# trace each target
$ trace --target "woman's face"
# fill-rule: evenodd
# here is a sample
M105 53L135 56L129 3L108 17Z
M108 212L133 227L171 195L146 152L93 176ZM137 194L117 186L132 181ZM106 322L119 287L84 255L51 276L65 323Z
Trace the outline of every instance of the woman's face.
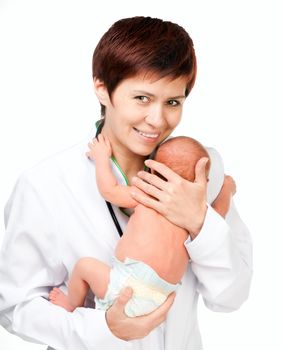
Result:
M106 106L105 124L102 131L108 136L113 146L113 150L141 156L147 156L154 150L156 146L170 134L178 124L180 120L185 99L185 92L187 81L184 76L173 80L168 77L158 79L142 75L140 75L123 80L114 91L110 100L106 92L107 98L101 102Z

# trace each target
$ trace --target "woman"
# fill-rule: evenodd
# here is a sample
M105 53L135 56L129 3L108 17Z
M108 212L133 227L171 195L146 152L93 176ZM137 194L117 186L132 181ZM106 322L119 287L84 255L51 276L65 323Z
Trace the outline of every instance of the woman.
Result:
M188 182L161 164L153 161L146 162L147 166L161 174L167 181L143 171L144 162L159 143L169 136L180 121L183 103L194 85L196 73L196 62L192 40L184 29L172 23L146 17L136 17L118 21L104 34L96 48L93 57L93 74L95 90L101 105L102 120L97 129L110 139L114 156L113 169L120 182L134 184L153 198L135 195L134 199L158 211L173 223L186 229L191 237L185 244L191 259L190 269L186 272L176 296L171 295L161 307L149 315L136 318L127 318L123 312L124 306L131 297L131 290L125 290L107 312L88 308L78 308L71 314L46 300L51 287L55 285L64 290L71 270L78 259L85 256L92 256L109 264L119 237L117 227L121 233L129 218L118 208L108 208L98 192L94 175L94 164L85 157L88 140L41 163L21 176L7 205L5 214L7 231L3 245L0 268L1 322L7 329L26 339L47 344L55 349L178 349L201 349L201 341L197 323L197 300L200 293L209 308L216 311L231 311L237 309L247 297L251 276L251 245L248 232L233 206L225 221L206 204L207 188L205 173L205 159L201 159L196 165L196 179L194 183ZM217 184L216 169L211 169L208 196L212 196ZM208 150L215 168L220 159L215 150ZM115 227L109 209L114 212ZM87 307L93 298L90 294Z

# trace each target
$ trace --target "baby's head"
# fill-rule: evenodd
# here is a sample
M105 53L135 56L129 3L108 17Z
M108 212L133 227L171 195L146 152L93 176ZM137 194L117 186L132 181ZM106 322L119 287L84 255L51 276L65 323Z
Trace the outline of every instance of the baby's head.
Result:
M195 177L195 167L197 163L200 158L205 157L209 158L209 160L206 166L206 175L208 179L208 175L210 166L210 158L206 150L202 144L196 140L190 137L182 136L174 137L167 140L160 145L155 154L154 159L159 162L163 163L179 175L189 181L194 181Z

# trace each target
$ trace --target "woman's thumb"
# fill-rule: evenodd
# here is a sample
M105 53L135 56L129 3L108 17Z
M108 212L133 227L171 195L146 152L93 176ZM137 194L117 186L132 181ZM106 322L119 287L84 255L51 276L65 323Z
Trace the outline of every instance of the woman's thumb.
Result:
M209 160L210 159L206 157L202 157L197 163L195 169L195 181L193 181L200 184L206 184L207 182L206 170L206 166Z
M124 309L124 308L126 304L132 296L133 292L132 288L128 287L127 287L123 289L120 294L116 301L116 306L120 308Z

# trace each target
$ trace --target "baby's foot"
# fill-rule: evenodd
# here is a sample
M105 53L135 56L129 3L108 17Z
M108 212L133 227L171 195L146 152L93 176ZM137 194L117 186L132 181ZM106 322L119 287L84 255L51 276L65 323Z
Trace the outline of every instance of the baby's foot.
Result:
M55 287L52 290L49 294L49 300L54 304L62 307L68 311L71 312L76 308L74 307L69 303L67 295L63 293L60 289Z

